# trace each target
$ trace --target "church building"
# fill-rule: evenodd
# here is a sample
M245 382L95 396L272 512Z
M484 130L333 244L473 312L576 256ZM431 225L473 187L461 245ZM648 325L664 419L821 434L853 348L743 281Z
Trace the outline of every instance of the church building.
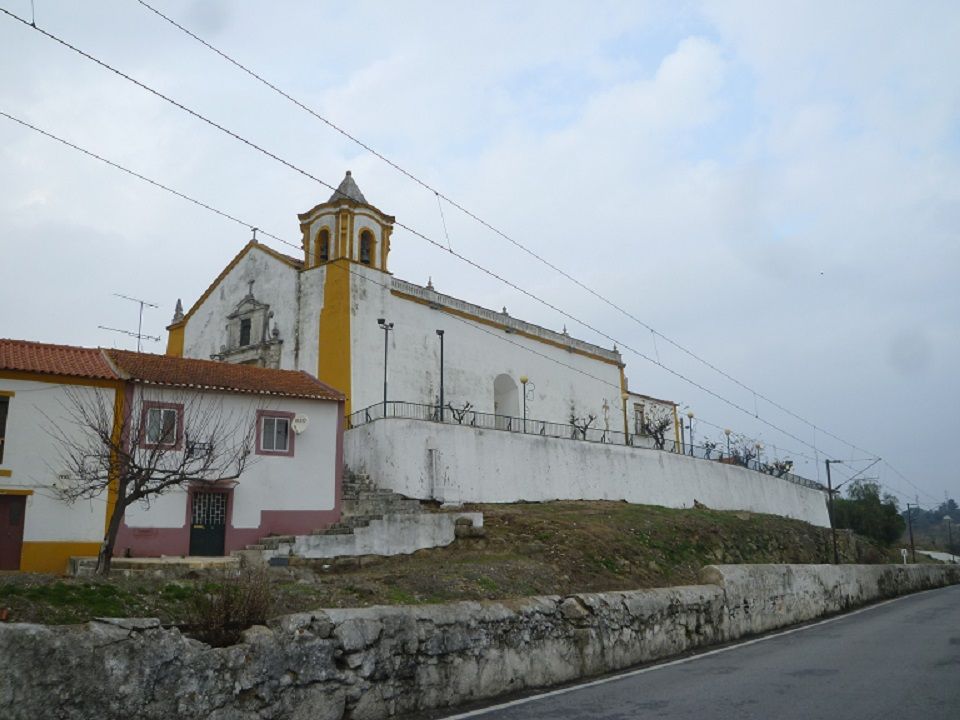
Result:
M283 254L253 240L248 243L185 314L179 302L169 332L167 354L309 372L346 395L347 412L424 413L468 409L505 418L496 422L515 428L516 419L531 418L567 426L588 425L591 432L616 434L636 431L635 402L629 397L621 353L510 316L436 291L429 282L425 287L395 277L388 271L394 218L368 202L349 171L330 199L299 215L303 252L300 258ZM663 410L675 419L675 406L665 401Z

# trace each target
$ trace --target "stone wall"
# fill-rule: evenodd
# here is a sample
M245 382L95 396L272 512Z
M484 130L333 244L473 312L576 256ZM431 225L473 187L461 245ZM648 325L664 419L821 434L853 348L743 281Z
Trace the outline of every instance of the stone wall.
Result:
M286 616L246 632L242 644L214 649L149 620L106 620L68 627L0 623L0 705L6 718L210 718L214 720L266 718L360 719L389 717L406 712L447 707L535 687L545 687L675 655L680 652L811 619L882 598L960 582L960 566L804 566L707 566L700 586L556 597L539 597L508 602L329 610Z

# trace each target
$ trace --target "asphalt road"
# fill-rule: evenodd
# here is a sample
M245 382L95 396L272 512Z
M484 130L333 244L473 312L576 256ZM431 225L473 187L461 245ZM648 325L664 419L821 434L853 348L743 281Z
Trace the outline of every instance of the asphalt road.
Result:
M455 718L540 719L617 719L721 720L858 719L935 720L960 718L960 585L906 597L818 624L662 665L645 668L627 675L451 717Z

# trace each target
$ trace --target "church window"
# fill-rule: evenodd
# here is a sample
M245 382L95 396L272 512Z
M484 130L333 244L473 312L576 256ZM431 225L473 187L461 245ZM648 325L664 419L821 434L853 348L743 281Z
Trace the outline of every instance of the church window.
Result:
M634 408L635 428L634 432L638 435L645 435L644 424L644 405L641 403L635 403Z
M320 230L318 245L318 262L325 262L329 260L329 256L330 234L328 229L324 228Z
M360 236L360 262L364 264L370 265L373 252L373 246L374 242L372 234L370 231L364 230Z
M271 455L292 456L294 452L294 436L291 431L290 424L295 414L291 413L269 411L257 411L257 454L264 455Z
M241 347L251 345L251 328L252 322L250 318L245 318L240 320L240 331L239 344Z

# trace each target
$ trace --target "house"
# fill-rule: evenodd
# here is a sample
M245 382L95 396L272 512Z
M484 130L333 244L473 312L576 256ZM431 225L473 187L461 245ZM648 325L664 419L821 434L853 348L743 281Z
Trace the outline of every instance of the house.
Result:
M71 556L97 554L118 495L118 471L121 462L139 462L165 473L184 472L190 479L127 509L118 531L114 555L144 556L229 553L270 534L304 533L339 520L343 454L344 396L305 372L113 350L65 346L15 340L0 341L0 569L61 572ZM102 491L83 494L75 491L97 478L106 478ZM72 494L81 498L66 503L64 496Z

